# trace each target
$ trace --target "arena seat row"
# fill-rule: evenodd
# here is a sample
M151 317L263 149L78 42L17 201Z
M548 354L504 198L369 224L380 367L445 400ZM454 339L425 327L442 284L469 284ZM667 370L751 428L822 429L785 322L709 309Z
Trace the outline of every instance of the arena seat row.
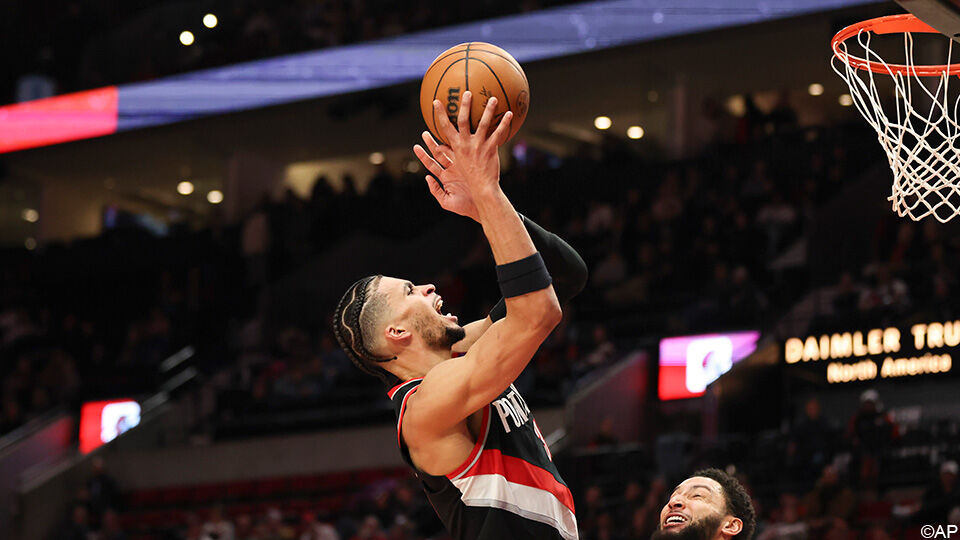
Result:
M242 514L244 506L257 505L266 500L285 500L287 505L296 498L309 495L311 504L318 505L325 500L331 504L345 496L361 490L377 482L410 478L406 468L387 468L287 477L237 481L191 486L173 486L127 492L125 496L128 506L128 512L148 520L155 514L162 514L173 509L182 509L194 506L200 507L223 503L227 510L234 509Z

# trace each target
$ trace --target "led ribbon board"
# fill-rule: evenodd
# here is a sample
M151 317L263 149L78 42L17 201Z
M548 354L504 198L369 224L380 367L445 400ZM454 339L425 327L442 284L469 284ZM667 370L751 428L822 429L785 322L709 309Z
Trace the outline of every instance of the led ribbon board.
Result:
M438 53L455 44L470 41L488 41L506 49L520 62L527 62L699 32L878 2L873 0L728 0L722 3L713 0L614 0L579 4L411 34L365 43L285 56L178 75L144 83L129 84L0 107L0 154L139 128L394 85L419 79Z

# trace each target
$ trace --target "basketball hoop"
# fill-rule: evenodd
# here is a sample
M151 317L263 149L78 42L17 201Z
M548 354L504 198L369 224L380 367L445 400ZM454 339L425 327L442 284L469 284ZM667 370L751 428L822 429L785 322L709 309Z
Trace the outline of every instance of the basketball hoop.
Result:
M853 103L876 132L880 143L887 155L894 177L892 193L888 199L900 217L908 216L915 221L931 216L944 223L960 214L960 129L957 116L960 109L960 83L949 84L952 75L960 75L960 64L951 64L953 41L948 37L947 63L940 65L915 65L913 33L940 33L913 15L906 14L876 18L852 25L838 32L832 40L833 57L831 63L835 72L847 82ZM904 63L888 63L870 45L874 35L903 34ZM893 84L893 96L885 98L887 105L883 103L877 83L885 84L888 77ZM848 45L859 48L851 54Z

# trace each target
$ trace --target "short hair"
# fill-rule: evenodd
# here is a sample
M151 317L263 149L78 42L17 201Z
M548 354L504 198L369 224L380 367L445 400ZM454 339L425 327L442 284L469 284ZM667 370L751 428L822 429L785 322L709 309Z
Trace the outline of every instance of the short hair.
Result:
M353 364L364 372L380 378L387 386L398 379L377 364L397 358L377 356L371 349L375 349L379 339L380 326L388 306L385 294L374 293L383 275L374 275L360 279L350 286L341 299L334 312L333 323L334 336Z
M719 483L723 491L727 513L740 519L743 523L743 529L737 536L738 540L750 540L754 532L756 524L756 515L751 498L742 484L733 476L717 468L707 468L696 471L692 476L709 478Z

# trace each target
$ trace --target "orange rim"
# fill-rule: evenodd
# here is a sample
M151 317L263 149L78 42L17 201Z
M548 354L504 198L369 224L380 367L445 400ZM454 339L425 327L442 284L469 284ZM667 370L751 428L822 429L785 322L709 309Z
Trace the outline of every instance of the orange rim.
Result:
M960 64L922 65L887 64L868 60L845 53L840 48L843 43L850 38L857 36L862 32L872 32L876 34L912 33L941 33L911 14L904 14L881 17L868 20L848 26L836 34L831 41L834 54L836 58L854 68L871 71L875 73L892 73L927 77L934 76L938 77L946 73L950 75L960 75Z

